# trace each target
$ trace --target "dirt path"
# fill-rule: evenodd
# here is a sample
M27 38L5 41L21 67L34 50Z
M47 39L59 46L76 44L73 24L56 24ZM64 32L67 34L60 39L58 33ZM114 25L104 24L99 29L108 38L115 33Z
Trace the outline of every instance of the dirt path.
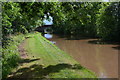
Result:
M21 58L25 59L29 56L27 56L27 52L24 47L25 46L26 38L18 47L18 48L20 55Z
M26 54L28 53L25 49L25 47L27 39L26 39L21 43L20 44L18 47L18 49L20 56L21 59L17 68L16 68L11 72L12 73L8 75L8 80L10 78L11 79L15 79L24 78L28 78L32 76L33 74L34 76L34 70L33 72L29 72L29 68L30 66L34 64L35 66L36 63L34 62L36 62L41 59L31 58ZM26 70L27 68L28 70ZM27 72L28 72L28 73L27 74Z

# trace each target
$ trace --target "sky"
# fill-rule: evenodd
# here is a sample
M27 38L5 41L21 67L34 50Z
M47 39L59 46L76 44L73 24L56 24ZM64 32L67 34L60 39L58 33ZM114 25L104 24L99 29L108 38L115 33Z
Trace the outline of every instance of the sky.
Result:
M46 24L44 25L49 25L53 24L53 20L52 22L53 19L50 15L49 19L50 17L51 21L49 21L45 19L42 21Z

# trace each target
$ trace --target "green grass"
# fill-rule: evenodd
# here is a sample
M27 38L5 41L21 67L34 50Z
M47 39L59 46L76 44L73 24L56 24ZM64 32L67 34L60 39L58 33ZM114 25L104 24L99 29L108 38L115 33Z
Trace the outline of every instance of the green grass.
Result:
M4 71L7 71L9 75L8 77L15 78L24 78L28 79L35 78L44 78L42 79L55 78L57 79L62 78L66 78L70 80L74 80L74 78L96 78L96 76L94 72L92 72L84 67L82 66L69 55L61 50L45 38L39 33L30 33L26 35L22 35L12 36L13 40L14 41L10 42L10 46L5 50L6 53L6 50L12 51L14 52L9 52L12 54L11 57L6 58L6 59L10 58L11 59L10 62L8 60L3 62L7 62L7 65L5 65ZM26 51L27 58L21 58L21 61L15 60L19 58L17 46L22 42L26 37L27 39L25 41L23 46ZM12 64L13 66L14 62L16 66L16 64L19 63L19 66L16 68L12 69L12 72L11 71L11 67L14 68L9 66L8 65L8 64ZM17 55L17 58L15 58L14 54ZM6 67L10 67L10 69ZM10 71L11 73L10 75Z
M30 60L31 59L39 59L41 60L37 60L32 62L28 64L26 64L28 69L27 68L28 73L26 73L25 73L24 77L27 74L29 74L26 76L30 75L33 75L33 77L46 78L96 78L95 74L89 70L83 67L70 56L61 50L49 41L42 36L41 35L40 33L35 33L28 36L31 37L27 39L25 45L26 46L24 46L28 53L27 54ZM29 73L32 72L32 74ZM28 76L30 77L32 76ZM33 67L30 67L31 66Z

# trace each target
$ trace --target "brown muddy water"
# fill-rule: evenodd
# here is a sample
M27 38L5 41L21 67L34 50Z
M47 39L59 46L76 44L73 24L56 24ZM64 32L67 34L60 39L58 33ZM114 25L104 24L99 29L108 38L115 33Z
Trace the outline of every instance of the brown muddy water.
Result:
M93 43L98 39L90 39L80 38L78 39L62 37L56 35L44 34L44 38L45 37L51 41L62 50L68 53L69 54L77 61L82 65L87 68L96 73L96 75L100 78L118 78L118 51L117 46L119 45L115 44L99 44Z

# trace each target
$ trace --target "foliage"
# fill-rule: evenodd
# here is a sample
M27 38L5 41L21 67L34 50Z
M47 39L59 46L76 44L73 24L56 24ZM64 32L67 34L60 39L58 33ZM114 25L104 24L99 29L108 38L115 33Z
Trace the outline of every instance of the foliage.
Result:
M49 12L53 18L54 28L53 28L55 33L66 34L71 34L94 37L98 37L102 38L102 40L116 41L120 41L120 39L118 39L120 34L119 19L120 10L119 10L120 5L119 5L120 3L118 2L111 3L97 2L92 3L88 2L78 2L80 3L68 2L70 3L66 2L67 3L63 2L65 3L59 3L59 5L57 5L57 8L61 9L59 10L54 13Z
M43 11L43 9L38 7L41 5L42 5L42 3L38 3L38 4L30 2L28 3L21 2L23 3L11 2L5 2L7 3L3 3L2 6L2 11L3 9L2 15L3 19L2 17L2 25L3 41L2 41L4 46L4 44L8 45L7 44L3 42L6 42L7 39L8 41L7 36L8 36L12 34L19 33L24 33L24 34L29 32L33 30L34 28L34 27L42 25L42 18L40 17L44 16Z
M20 34L21 35L13 36L11 37L9 41L9 43L6 47L2 49L2 77L5 78L9 73L10 75L10 73L12 69L13 67L14 69L17 65L19 60L20 60L18 52L18 48L19 42L20 44L23 39L24 39L24 35Z
M101 6L103 7L100 9L100 15L99 13L96 23L97 21L97 28L98 26L97 30L98 34L103 40L105 40L109 41L107 40L112 41L120 41L120 37L119 39L120 33L120 3L109 3L109 6L108 3L105 4Z
M46 2L47 3L41 2L36 2L38 3L33 2L29 2L15 3L9 2L7 3L3 3L3 25L2 23L3 29L3 38L5 34L6 35L13 34L17 32L25 33L30 32L36 28L34 27L37 27L41 25L43 25L43 19L45 19L45 18L49 20L49 16L51 16L53 18L53 22L54 28L53 26L54 33L66 34L79 35L94 37L100 37L104 40L108 40L106 39L112 40L116 40L119 35L120 31L119 30L119 13L120 9L119 2L114 3L98 2L75 2L50 2L52 3ZM46 15L47 17L44 16Z
M100 3L95 2L97 3L95 3L82 2L78 3L63 3L60 5L64 8L63 9L62 15L64 16L62 20L61 18L61 21L59 21L59 19L55 17L53 17L54 20L55 18L54 23L56 23L55 26L56 26L56 24L59 26L60 27L57 27L54 29L58 28L56 32L58 32L60 29L60 33L62 31L64 31L64 34L72 34L85 35L92 36L96 36L96 27L95 23L96 19L96 14L99 9L99 5ZM62 22L58 24L56 22L57 21L60 22ZM58 16L59 18L59 15Z

